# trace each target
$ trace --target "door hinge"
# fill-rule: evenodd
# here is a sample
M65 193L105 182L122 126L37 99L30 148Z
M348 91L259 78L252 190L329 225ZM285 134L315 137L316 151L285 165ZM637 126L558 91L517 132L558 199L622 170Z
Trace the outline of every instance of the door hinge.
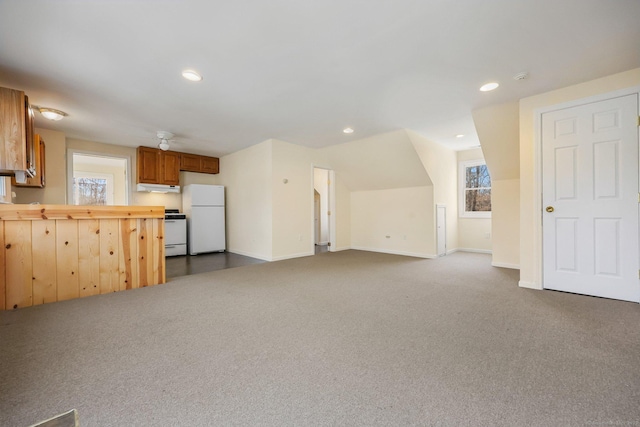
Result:
M328 242L328 246L330 247L331 246L331 242ZM640 276L640 272L639 270L639 274Z
M328 211L327 214L329 217L331 215L331 211ZM639 196L640 198L640 195Z

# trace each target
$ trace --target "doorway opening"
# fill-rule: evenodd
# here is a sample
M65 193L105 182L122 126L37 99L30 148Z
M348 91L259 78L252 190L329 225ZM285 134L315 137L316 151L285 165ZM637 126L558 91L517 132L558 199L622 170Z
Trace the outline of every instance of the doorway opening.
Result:
M129 162L127 158L75 151L69 150L68 155L68 203L74 205L128 205L129 192L128 177Z
M316 254L331 251L331 196L331 171L327 169L314 167L313 170L313 198L314 202L313 209L313 219L314 253Z

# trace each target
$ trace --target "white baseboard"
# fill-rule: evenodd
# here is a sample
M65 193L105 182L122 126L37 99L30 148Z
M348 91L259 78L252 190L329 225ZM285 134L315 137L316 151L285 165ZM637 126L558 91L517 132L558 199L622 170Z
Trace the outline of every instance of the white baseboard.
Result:
M352 248L349 246L345 246L341 247L336 247L336 248L332 250L331 249L328 251L332 252L335 252L347 250L351 250Z
M304 257L308 256L312 256L316 253L312 252L302 252L300 253L294 254L276 257L272 258L271 262L272 261L279 261L289 259Z
M351 249L365 251L389 254L407 256L428 259L434 259L439 257L436 255L430 255L403 251L383 250L376 248L371 248L355 246L352 246Z
M475 253L492 254L492 250L479 249L471 248L457 248L456 251L465 252Z
M499 262L492 262L492 266L497 267L504 268L515 269L519 270L520 268L520 266L516 264L503 263Z
M322 242L315 243L315 245L322 246L326 246L328 245L328 241L320 241Z
M542 289L539 285L537 285L533 282L519 281L518 286L524 288L539 290L543 290Z
M265 261L273 261L269 258L264 256L264 255L248 252L236 250L227 250L227 252L228 252L240 255L254 258L259 259Z

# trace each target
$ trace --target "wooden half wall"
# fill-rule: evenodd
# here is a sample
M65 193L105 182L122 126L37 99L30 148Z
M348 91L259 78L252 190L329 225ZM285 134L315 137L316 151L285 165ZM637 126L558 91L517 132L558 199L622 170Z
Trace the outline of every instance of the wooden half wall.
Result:
M0 309L12 309L165 283L164 222L164 206L120 206L7 205L0 208Z

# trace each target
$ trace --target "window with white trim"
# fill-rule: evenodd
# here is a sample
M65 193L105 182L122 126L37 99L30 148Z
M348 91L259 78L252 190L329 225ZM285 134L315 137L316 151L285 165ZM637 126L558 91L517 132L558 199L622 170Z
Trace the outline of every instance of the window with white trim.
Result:
M113 205L114 193L113 183L114 181L112 174L95 173L74 171L73 184L73 205Z
M486 163L482 160L471 161L461 162L459 166L459 181L460 185L459 198L459 217L491 218L491 178Z

